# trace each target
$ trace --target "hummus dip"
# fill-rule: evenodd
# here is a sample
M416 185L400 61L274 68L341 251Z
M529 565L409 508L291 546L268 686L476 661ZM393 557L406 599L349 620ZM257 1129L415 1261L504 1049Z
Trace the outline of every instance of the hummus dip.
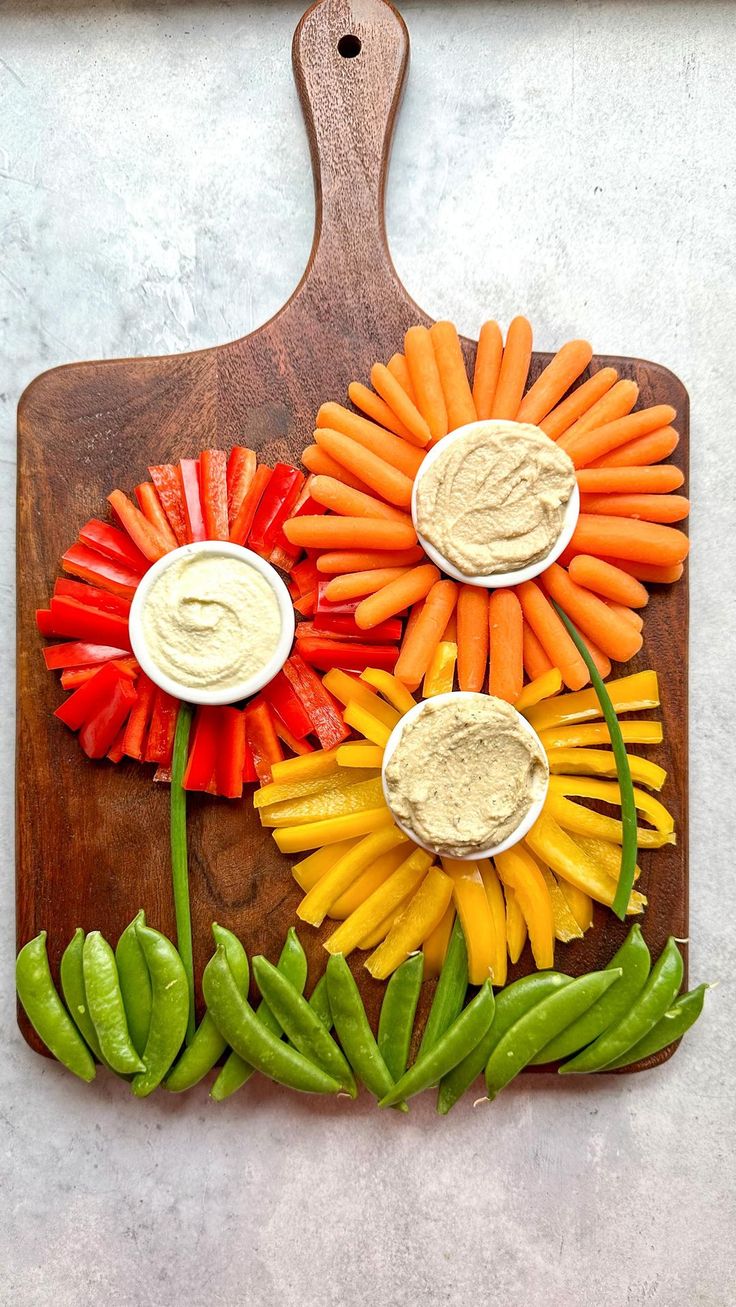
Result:
M571 458L536 426L508 421L477 422L465 435L450 443L418 478L416 493L416 527L419 533L464 575L481 577L521 569L546 557L562 532L566 507L575 485L575 470Z
M417 841L446 856L468 858L498 846L516 830L534 803L544 796L549 769L542 746L526 729L514 707L495 697L480 694L468 697L462 694L427 702L422 712L405 726L384 772L387 801L398 820L416 835Z
M245 560L223 554L193 552L189 555L184 552L154 580L145 600L141 615L142 629L149 656L162 673L184 686L212 691L235 690L265 667L275 652L281 631L281 618L277 596L265 577Z

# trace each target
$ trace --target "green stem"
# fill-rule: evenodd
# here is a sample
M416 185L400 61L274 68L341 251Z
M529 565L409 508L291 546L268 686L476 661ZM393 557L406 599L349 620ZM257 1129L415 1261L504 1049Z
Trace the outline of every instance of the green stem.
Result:
M623 835L620 873L612 907L614 912L620 919L624 921L634 881L638 850L637 817L633 785L627 752L614 706L585 642L567 615L557 603L553 601L557 612L567 629L586 665L609 731L616 766L621 798L621 811Z
M182 783L188 756L188 746L193 710L190 705L182 703L178 712L173 752L170 809L170 837L173 892L178 951L185 969L189 993L189 1011L186 1036L186 1043L191 1042L195 1029L195 1003L192 935L188 864L186 816L186 792Z

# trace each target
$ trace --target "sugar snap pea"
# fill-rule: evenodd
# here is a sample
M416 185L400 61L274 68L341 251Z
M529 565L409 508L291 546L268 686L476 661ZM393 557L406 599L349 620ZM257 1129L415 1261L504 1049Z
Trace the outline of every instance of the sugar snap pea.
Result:
M174 1061L187 1032L190 1001L187 973L176 948L164 935L148 926L138 924L136 930L151 978L152 996L151 1022L143 1057L146 1068L132 1080L131 1088L136 1097L146 1097L158 1086Z
M532 1059L532 1064L541 1064L560 1060L588 1045L604 1031L619 1021L631 1007L635 999L641 992L649 975L651 959L647 945L643 938L639 924L635 923L624 942L613 957L606 970L620 968L622 972L620 980L604 993L590 1009L564 1030Z
M131 1040L120 987L115 956L111 947L98 930L86 935L83 946L83 976L88 1008L97 1036L102 1054L112 1069L120 1074L143 1072L146 1068Z
M343 954L332 954L327 963L326 972L330 1009L333 1021L344 1052L358 1080L372 1093L380 1099L394 1087L394 1081L379 1050L368 1020L364 1005L356 983Z
M351 1097L356 1097L357 1089L353 1075L343 1053L309 1004L290 982L262 955L253 958L253 969L256 982L269 1008L287 1037L299 1052L334 1078Z
M308 1001L323 1023L328 1030L332 1030L332 1016L329 1003L329 997L327 987L327 979L324 973L317 983Z
M571 978L558 972L539 972L522 977L497 994L494 1019L486 1035L463 1059L460 1063L442 1078L438 1092L437 1111L442 1115L446 1115L466 1091L484 1071L491 1054L505 1033L523 1015L548 996L571 982Z
M592 972L574 979L566 986L544 999L513 1024L496 1046L488 1061L485 1074L488 1097L492 1100L530 1061L541 1048L597 1001L606 990L620 979L621 970L617 968L609 971Z
M559 1074L571 1074L601 1070L617 1060L643 1038L662 1017L672 1004L682 983L683 963L679 948L671 936L653 968L644 988L629 1010L614 1026L610 1026L597 1040L572 1059L559 1068Z
M92 1081L96 1074L95 1063L90 1052L62 1003L51 976L46 947L46 932L42 931L22 947L16 959L16 984L18 997L27 1016L37 1034L56 1059L75 1075L86 1082Z
M60 966L60 980L64 1001L74 1023L88 1046L97 1060L103 1061L99 1042L88 1008L84 984L82 957L85 933L82 928L78 927L62 955Z
M206 1011L190 1043L186 1045L178 1060L165 1081L165 1087L172 1092L181 1092L199 1083L221 1057L227 1046L210 1013ZM249 982L249 966L247 957L241 942L232 932L216 923L212 923L212 931L216 946L221 943L225 949L230 967L239 990L247 997Z
M416 1058L422 1058L453 1023L462 1011L468 987L468 965L466 944L459 916L456 916L446 953Z
M263 1074L279 1083L303 1092L326 1093L337 1093L340 1089L338 1082L280 1039L259 1020L254 1010L239 991L228 964L224 947L220 945L205 968L202 985L206 1003L223 1036L234 1051Z
M653 1055L682 1037L701 1014L708 985L704 983L677 999L660 1020L642 1039L619 1058L605 1067L607 1071L630 1065Z
M437 1083L475 1047L487 1032L493 1021L495 1002L492 986L488 980L434 1046L405 1073L390 1092L379 1103L380 1108L390 1106L398 1101L407 1099Z
M121 934L115 952L118 975L131 1040L138 1054L142 1056L146 1043L150 1026L152 997L150 976L143 952L136 933L137 924L146 925L145 912L141 909Z
M398 1080L403 1074L407 1066L416 1011L422 984L424 968L424 955L420 951L410 957L395 970L386 987L380 1012L377 1043L380 1052L393 1079Z

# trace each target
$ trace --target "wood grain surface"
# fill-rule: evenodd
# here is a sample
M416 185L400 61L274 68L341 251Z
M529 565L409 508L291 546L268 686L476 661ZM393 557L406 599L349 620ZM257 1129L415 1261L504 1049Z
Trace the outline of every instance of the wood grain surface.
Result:
M371 364L394 353L410 324L429 321L401 286L389 255L384 224L384 195L391 138L408 63L409 43L403 20L384 0L322 0L305 14L294 35L293 66L310 142L317 202L314 241L305 274L289 302L262 328L232 343L187 355L72 364L40 375L24 392L18 409L18 549L17 934L19 946L45 927L53 971L75 927L100 928L112 943L142 905L152 925L174 935L168 840L168 787L152 783L153 768L129 762L95 764L85 759L74 735L51 715L63 696L58 676L46 672L33 612L47 603L62 555L88 517L104 514L106 494L116 485L130 492L149 465L197 455L202 448L242 443L257 449L263 461L296 460L311 439L315 411L325 399L344 400L349 380L367 378ZM194 794L189 803L191 891L198 976L211 952L210 922L215 919L238 932L248 951L276 958L300 896L286 860L261 826L247 796L240 804ZM687 936L687 579L653 596L646 612L644 651L625 670L653 665L661 677L665 744L650 754L670 772L664 797L676 820L678 845L641 855L642 887L651 896L643 930L654 955L670 935ZM673 461L688 469L688 396L681 382L664 367L635 359L596 355L591 370L610 364L639 383L641 405L666 402L676 406L681 441ZM607 963L627 931L610 913L597 907L594 928L575 946L558 946L557 965L576 974ZM300 924L299 933L310 958L310 985L324 968L323 933ZM384 988L367 975L357 954L354 968L373 1018ZM32 1047L42 1050L21 1011L20 1026ZM512 976L532 968L528 945ZM488 281L487 316L495 316L493 284ZM534 354L532 379L550 356ZM433 984L425 984L421 1007L426 1012ZM466 358L472 362L476 345L465 340Z

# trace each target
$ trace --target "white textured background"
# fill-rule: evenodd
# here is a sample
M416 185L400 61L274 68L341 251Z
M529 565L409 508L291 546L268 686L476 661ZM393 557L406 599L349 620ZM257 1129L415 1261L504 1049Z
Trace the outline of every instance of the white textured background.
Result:
M529 314L544 350L572 335L589 335L598 350L659 359L684 378L692 397L692 980L721 979L702 1020L672 1063L648 1076L575 1086L547 1079L514 1087L490 1110L461 1105L446 1122L434 1119L429 1101L403 1120L361 1104L342 1113L255 1085L219 1111L201 1089L182 1101L131 1102L119 1083L85 1088L29 1051L16 1033L12 983L12 641L15 408L20 391L39 370L78 358L187 350L240 335L273 314L300 277L312 236L312 192L306 145L290 71L289 47L300 4L36 5L0 2L0 307L2 694L1 771L0 1302L26 1307L92 1304L353 1307L362 1304L517 1304L535 1307L725 1307L734 1302L734 911L734 485L736 477L733 389L735 336L736 9L728 3L405 3L413 65L396 139L388 201L388 229L398 270L415 299L472 335L485 315Z

